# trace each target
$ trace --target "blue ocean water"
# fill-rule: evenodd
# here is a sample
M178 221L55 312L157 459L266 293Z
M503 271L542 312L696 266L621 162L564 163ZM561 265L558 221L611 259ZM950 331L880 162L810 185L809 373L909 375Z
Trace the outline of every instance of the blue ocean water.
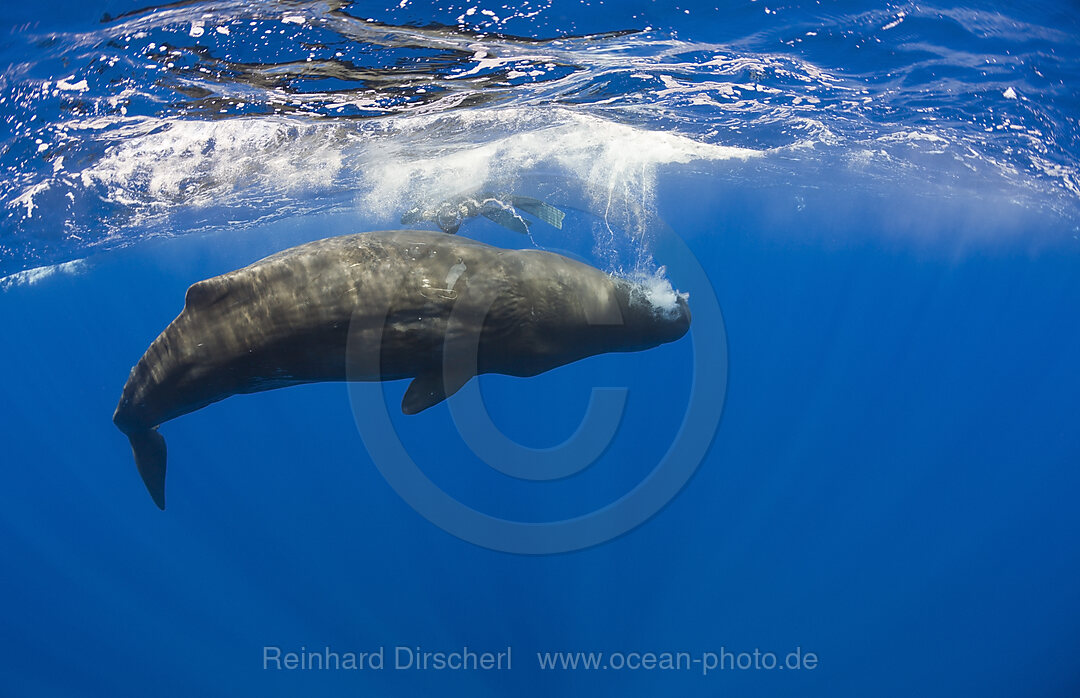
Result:
M3 7L0 160L0 361L9 367L2 386L0 694L7 695L389 695L1074 696L1080 688L1080 470L1080 331L1075 320L1080 301L1080 14L1070 3L624 2L423 3L182 2L151 9L135 2L46 2ZM691 293L692 336L643 353L600 355L527 380L487 375L478 381L489 417L505 436L533 449L555 447L575 433L597 388L625 388L626 404L609 445L585 471L552 482L515 479L490 468L468 441L476 403L450 403L409 418L398 412L404 381L375 394L401 444L438 491L496 520L537 524L533 538L485 547L433 515L439 500L393 484L402 462L378 456L387 438L368 394L324 383L231 398L163 425L170 450L168 510L154 508L111 417L130 367L179 310L189 284L323 236L399 227L406 210L476 188L536 195L567 213L561 230L537 221L527 237L482 218L464 222L460 234L501 246L556 250L611 271ZM701 458L674 458L690 479L656 510L630 508L629 527L553 554L536 554L554 535L542 522L597 521L631 493L656 492L666 454L689 433L711 445ZM422 653L509 653L507 668L417 667ZM310 669L311 654L381 653L382 668ZM274 656L305 655L308 668L285 669Z

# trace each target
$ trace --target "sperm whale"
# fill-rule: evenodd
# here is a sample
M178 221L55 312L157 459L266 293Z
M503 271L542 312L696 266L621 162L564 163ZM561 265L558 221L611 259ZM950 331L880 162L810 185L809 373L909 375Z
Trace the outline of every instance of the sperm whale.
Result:
M685 298L679 297L668 307L654 306L644 285L610 275L589 265L547 251L502 249L463 237L424 231L380 231L333 237L285 250L241 269L196 283L188 289L183 310L156 338L130 372L114 415L114 423L129 439L138 470L157 507L165 508L166 447L159 425L233 395L320 381L413 379L402 400L402 412L413 415L443 401L473 377L486 372L528 377L595 354L644 350L679 339L688 331L691 316Z

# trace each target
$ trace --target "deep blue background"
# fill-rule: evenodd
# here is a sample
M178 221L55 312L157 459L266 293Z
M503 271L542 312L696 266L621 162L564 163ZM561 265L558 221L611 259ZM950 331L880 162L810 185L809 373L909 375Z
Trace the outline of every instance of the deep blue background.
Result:
M302 241L364 227L354 216L284 221L264 229L154 241L91 258L88 271L0 292L2 443L0 526L4 565L0 578L0 693L7 695L534 695L1075 696L1080 689L1080 506L1080 437L1075 425L1080 409L1080 254L1074 226L1006 202L921 198L890 188L804 190L796 208L790 188L674 174L662 179L658 210L698 255L722 303L730 345L730 381L723 420L711 453L681 495L643 527L597 548L565 555L525 558L476 548L433 527L399 499L369 462L342 385L308 386L231 399L163 426L170 445L169 510L157 512L136 475L127 442L109 421L129 368L181 306L186 285ZM443 406L416 418L394 417L415 456L447 490L488 511L552 518L615 498L642 478L677 428L690 376L686 340L647 353L595 358L531 380L485 379L486 398L507 433L533 445L553 444L573 431L593 385L629 385L628 419L606 459L575 479L544 485L512 484L469 459ZM515 648L512 672L264 672L262 646L356 649L399 644L435 650ZM813 672L539 672L536 651L733 651L814 651L821 661ZM4 9L70 28L127 7L48 4ZM578 18L587 29L613 28L595 7ZM388 386L388 403L397 404L405 384Z
M689 181L673 182L660 204L671 211L677 196L700 202L668 218L703 262L722 301L730 339L731 380L724 419L712 451L686 490L658 516L631 534L591 550L550 557L518 557L475 548L429 525L397 497L366 458L342 385L311 386L234 398L164 426L171 448L169 511L154 510L134 471L126 442L108 420L128 368L179 305L186 284L292 243L347 227L347 221L293 221L259 233L153 242L95 260L90 272L11 289L2 298L5 456L0 514L6 544L4 682L11 695L261 694L553 693L883 695L1071 695L1076 686L1080 510L1076 508L1080 334L1067 311L1080 303L1077 253L1065 243L1035 254L1010 241L960 251L947 242L890 241L880 229L914 202L896 198L893 211L870 208L831 218L814 211L824 198L782 215L786 194L761 188L699 198ZM596 358L531 381L503 379L484 384L500 425L538 446L568 435L584 407L588 386L625 378L632 390L630 420L612 457L594 466L616 497L650 467L631 455L666 445L682 389L632 377L642 371L685 385L687 340L641 355ZM514 646L512 673L266 673L259 666L263 644L363 649L400 644L442 649ZM798 646L818 654L819 669L800 672L655 672L539 673L532 653L550 650L788 651ZM463 453L444 407L411 421L397 418L417 459L478 507L497 506L480 487L492 477ZM553 494L544 511L559 513L561 499ZM636 476L621 482L619 463Z

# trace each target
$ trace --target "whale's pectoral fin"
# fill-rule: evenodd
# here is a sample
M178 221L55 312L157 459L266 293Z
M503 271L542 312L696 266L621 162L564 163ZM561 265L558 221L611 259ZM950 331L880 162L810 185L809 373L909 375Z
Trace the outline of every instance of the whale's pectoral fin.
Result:
M454 394L474 375L470 372L445 372L437 371L418 375L410 384L402 400L402 410L404 414L411 415L416 414L441 402Z
M129 438L138 471L146 487L155 503L161 510L165 510L165 490L166 458L167 452L165 440L156 429L146 429L129 434Z

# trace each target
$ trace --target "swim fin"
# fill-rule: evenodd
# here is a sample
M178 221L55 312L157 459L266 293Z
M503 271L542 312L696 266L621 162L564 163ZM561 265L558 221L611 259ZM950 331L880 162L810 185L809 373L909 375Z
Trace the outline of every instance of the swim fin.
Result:
M529 234L529 224L520 216L512 212L513 209L508 210L500 208L490 208L484 211L482 215L505 228L518 233L525 234Z
M522 210L534 216L544 222L558 229L562 228L563 220L565 216L564 212L538 199L532 197L518 196L512 197L512 203L514 207Z

